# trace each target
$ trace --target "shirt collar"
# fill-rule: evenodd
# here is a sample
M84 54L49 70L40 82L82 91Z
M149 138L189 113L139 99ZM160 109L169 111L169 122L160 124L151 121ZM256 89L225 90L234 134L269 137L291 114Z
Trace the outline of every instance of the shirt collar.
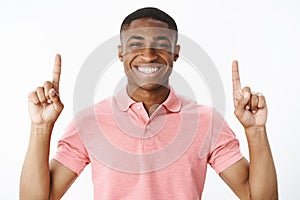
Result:
M126 87L124 87L121 91L116 94L113 98L115 101L120 111L127 111L132 104L137 103L132 99L131 99L127 93Z
M170 87L170 92L167 99L161 104L164 105L169 111L174 112L179 112L181 108L181 102L179 98L172 87Z
M133 103L138 103L131 99L127 93L126 87L124 87L120 92L116 94L113 98L115 101L120 111L127 111ZM167 99L162 103L163 106L167 108L170 112L179 112L181 108L181 102L179 98L172 87L170 87L170 92Z

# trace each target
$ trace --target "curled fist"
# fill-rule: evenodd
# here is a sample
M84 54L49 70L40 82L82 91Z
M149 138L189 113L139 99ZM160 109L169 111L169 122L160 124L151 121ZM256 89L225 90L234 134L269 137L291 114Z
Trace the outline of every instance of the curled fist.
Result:
M53 78L52 82L46 81L41 87L37 87L36 90L29 93L28 98L28 104L30 117L33 124L54 124L64 107L60 99L59 92L59 85L61 70L61 57L58 53L55 58L53 73Z
M237 61L233 61L232 66L232 73L233 93L233 97L235 110L234 113L246 130L246 128L257 127L264 127L266 123L267 119L267 107L265 97L260 93L255 93L251 91L250 87L247 87L241 88L240 78L239 74L238 63Z

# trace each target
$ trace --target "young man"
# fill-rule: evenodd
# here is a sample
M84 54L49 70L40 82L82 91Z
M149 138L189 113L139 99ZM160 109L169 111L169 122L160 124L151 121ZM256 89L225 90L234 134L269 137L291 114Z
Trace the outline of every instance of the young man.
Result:
M180 48L177 44L177 27L175 21L167 14L157 8L144 8L134 12L125 18L121 27L121 44L119 48L119 59L123 63L128 82L126 88L116 95L96 104L91 108L79 113L68 127L59 143L57 153L48 165L49 149L52 130L59 115L64 108L58 94L61 68L61 60L60 55L56 55L52 82L48 81L29 94L29 111L31 118L31 128L30 141L21 176L20 199L60 199L88 163L92 165L95 199L178 199L182 200L201 199L205 178L207 163L209 163L240 199L278 199L277 182L275 169L266 133L267 108L264 96L260 94L252 93L249 87L241 88L237 61L232 62L232 77L235 114L245 129L250 155L250 163L241 155L238 142L234 134L220 115L211 108L199 105L177 94L169 85L169 77L172 71L173 63L178 59ZM122 151L134 155L138 155L138 159L129 159L122 157L107 149L102 140L107 140L114 146ZM164 163L169 157L146 157L169 148L173 151L161 155L171 155L178 149L181 154L174 159ZM187 139L192 138L186 148L180 149ZM106 153L110 161L102 160ZM175 149L170 147L175 144Z

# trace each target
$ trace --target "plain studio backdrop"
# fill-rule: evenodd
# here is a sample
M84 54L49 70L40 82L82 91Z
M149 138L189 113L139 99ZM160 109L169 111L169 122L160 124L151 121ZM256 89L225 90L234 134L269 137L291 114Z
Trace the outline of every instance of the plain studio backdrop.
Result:
M119 32L119 26L126 15L139 8L147 6L154 6L162 9L175 18L180 32L202 47L214 63L221 78L225 93L225 117L240 141L243 154L248 158L247 144L243 130L233 113L231 77L231 63L233 59L239 60L242 85L252 87L253 91L261 92L266 96L269 112L267 126L268 134L278 174L280 199L300 200L299 185L300 154L299 147L299 132L300 94L299 74L300 62L300 26L299 1L286 0L274 1L269 0L243 1L234 0L224 1L193 1L189 0L181 1L55 1L16 1L0 0L0 46L1 128L0 151L1 156L0 185L0 199L18 199L20 172L29 140L30 122L27 107L27 94L45 81L52 79L52 71L55 53L60 53L62 57L62 70L60 92L65 108L56 124L52 137L50 158L54 155L58 141L67 125L73 117L73 96L74 86L81 66L93 50ZM189 81L199 103L210 104L209 89L201 77L195 78L186 61L180 58L173 69ZM213 170L209 167L202 199L237 199L231 191ZM68 191L63 199L93 199L93 190L90 165L85 170ZM115 60L99 84L100 92L95 91L95 102L111 94L113 89L122 76L122 64Z

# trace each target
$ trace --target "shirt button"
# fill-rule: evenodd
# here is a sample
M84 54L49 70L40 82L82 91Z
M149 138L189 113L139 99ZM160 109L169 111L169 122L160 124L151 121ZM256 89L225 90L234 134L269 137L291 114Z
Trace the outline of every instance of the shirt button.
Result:
M146 129L150 129L150 125L148 125L147 124Z
M140 107L142 106L138 105L135 107L139 110L142 108Z

